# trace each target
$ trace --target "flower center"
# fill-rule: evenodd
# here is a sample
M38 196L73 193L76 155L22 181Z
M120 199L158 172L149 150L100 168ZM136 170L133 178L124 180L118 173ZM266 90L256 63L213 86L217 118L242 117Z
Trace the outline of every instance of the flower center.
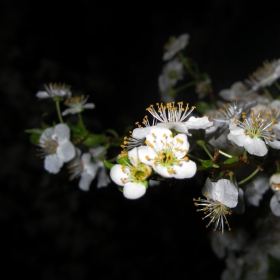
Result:
M46 141L43 146L42 148L44 156L45 155L51 155L55 154L58 146L59 146L58 142L54 139L49 139L51 140Z
M131 180L134 181L143 181L147 180L149 176L150 176L152 172L152 168L148 165L141 163L137 166L138 167L132 166L130 167L131 175Z

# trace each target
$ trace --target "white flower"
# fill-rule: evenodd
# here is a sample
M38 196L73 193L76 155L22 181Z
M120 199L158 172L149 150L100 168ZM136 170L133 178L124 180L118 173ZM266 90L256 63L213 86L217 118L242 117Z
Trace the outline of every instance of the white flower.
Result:
M274 125L276 120L270 117L270 115L264 114L260 111L255 115L252 109L250 118L246 118L246 114L242 112L242 122L236 119L234 123L230 123L229 127L230 131L228 135L228 139L232 142L241 147L243 147L251 154L259 156L264 156L268 150L266 144L276 149L280 149L280 142L276 139L276 135L272 132L272 128Z
M255 91L259 89L261 87L271 86L280 76L280 59L279 59L269 62L267 61L263 62L263 66L259 68L250 76L248 80L246 80L247 84Z
M259 206L259 202L262 198L264 193L268 190L269 186L269 180L267 176L262 174L257 176L246 186L245 192L245 196L248 202L253 205L255 206Z
M46 90L47 91L39 91L36 95L37 97L41 99L48 98L60 97L63 98L70 98L71 96L70 86L69 86L65 84L50 83L49 86L45 85L44 86Z
M195 108L195 105L190 109L188 104L183 108L183 102L178 102L176 107L175 102L170 102L165 105L162 103L157 103L157 111L152 104L147 110L152 115L154 119L153 123L158 127L163 127L169 129L174 130L180 133L190 134L189 133L188 129L205 129L212 126L214 122L210 122L208 118L206 117L199 118L191 117L187 120L186 119L192 112ZM147 127L139 127L133 130L132 136L137 139L143 139L150 131L154 126L147 126L148 121L148 116L145 117L142 123Z
M58 173L63 164L63 163L67 162L72 159L75 155L75 150L74 146L69 139L70 139L70 130L68 126L64 124L59 124L54 127L48 128L43 132L39 140L39 145L42 149L42 153L45 158L44 162L44 166L47 171L51 173Z
M104 155L106 155L106 151L103 146L97 146L99 147L92 148L91 147L90 152L93 158L94 164L96 164L98 166L97 179L97 188L106 187L111 182L110 179L110 178L107 173L107 170L102 160Z
M66 100L64 104L71 108L69 108L63 111L62 114L64 116L68 114L74 114L82 112L85 109L92 109L96 106L92 103L86 103L88 99L88 97L85 97L83 94L82 96L74 97L71 98Z
M158 127L154 127L146 137L146 146L141 146L138 148L140 161L153 167L154 170L160 175L165 178L175 178L180 179L189 178L193 177L197 169L196 165L193 161L189 160L186 155L188 151L189 147L189 143L185 134L179 134L173 137L172 133L169 129L165 128Z
M164 47L165 51L166 50L163 56L163 60L165 60L165 61L170 59L177 53L181 50L185 48L188 43L189 39L189 34L186 33L181 35L177 38L173 37L171 37L169 41Z
M91 161L91 154L89 153L83 153L81 157L81 152L77 147L76 149L76 155L74 159L68 164L69 171L73 174L70 176L70 180L80 177L79 184L79 188L84 191L89 191L90 185L92 181L95 177L97 173L99 166Z
M196 211L203 211L206 216L202 219L209 217L210 221L206 227L208 227L213 222L215 222L215 227L214 232L218 229L222 230L222 234L224 231L224 224L228 225L229 230L231 230L228 223L226 216L231 214L231 208L237 207L238 199L238 191L234 184L229 181L230 180L225 179L221 179L216 182L212 182L208 177L202 190L202 194L207 198L205 199L198 198L193 200L195 201L195 206L202 206L203 208Z
M280 173L276 173L272 175L269 180L269 184L271 188L273 191L274 192L280 192Z
M177 58L176 58L171 61L170 61L165 65L163 69L163 73L160 75L158 80L159 86L160 91L163 92L167 90L170 87L174 86L177 82L177 81L182 79L183 77L183 65L181 61Z
M219 94L224 100L228 101L237 100L235 99L241 100L239 99L243 100L248 98L248 94L252 93L248 91L248 89L244 83L240 81L238 81L233 84L232 85L230 89L225 89L220 91Z
M128 152L128 156L131 164L127 165L128 166L117 164L112 167L110 171L110 176L114 183L120 186L123 186L123 193L126 198L131 199L136 199L142 197L146 193L147 183L148 178L151 174L152 170L150 166L140 162L138 152L138 148L136 147Z

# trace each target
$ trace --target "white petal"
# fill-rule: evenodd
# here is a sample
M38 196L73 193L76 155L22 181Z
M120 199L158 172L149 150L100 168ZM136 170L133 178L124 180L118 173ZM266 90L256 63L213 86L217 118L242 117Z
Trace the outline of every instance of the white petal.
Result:
M83 108L86 109L91 109L95 108L95 104L93 103L88 103L84 105Z
M118 164L115 164L110 170L110 176L113 182L118 185L120 186L124 186L124 182L129 176L130 172L128 168L125 168L125 171L128 173L124 173L123 170L122 165Z
M75 107L74 108L70 108L66 109L62 112L62 116L64 116L68 114L73 114L80 113L82 111L81 108Z
M171 173L168 172L168 168L159 164L155 165L153 167L156 173L157 173L161 176L165 178L172 178L172 177Z
M226 179L220 179L214 187L213 194L214 194L213 199L219 201L225 205L231 208L235 207L237 205L238 199L238 191L234 185L233 183Z
M169 129L160 127L156 126L158 127L153 127L150 131L150 133L146 136L146 140L150 142L154 147L154 148L156 151L160 151L164 148L165 150L167 142L168 143L170 144L172 143L174 138L173 139L172 133Z
M177 158L180 159L184 158L189 149L189 143L185 134L179 134L174 137L172 150Z
M212 185L217 183L211 181L209 177L206 180L204 187L203 186L201 193L202 191L202 193L205 197L209 195L212 199L213 195L213 187Z
M84 171L81 175L81 177L79 183L79 188L84 191L89 191L90 187L90 185L92 181L95 178L89 174L85 172Z
M256 137L252 138L248 136L245 140L244 143L244 147L249 153L253 155L262 156L266 155L268 150L267 149L265 142L259 138Z
M58 143L60 143L62 141L71 139L70 138L70 131L69 127L65 124L59 124L54 127L54 134L56 134L58 139Z
M152 127L153 126L148 126L150 127L136 128L134 129L132 133L132 137L136 139L144 139L146 136L150 131Z
M138 147L138 155L141 162L146 164L152 166L154 162L154 158L157 157L157 153L152 149L146 146L142 146Z
M158 122L157 127L160 127L170 129L176 130L177 132L189 134L188 129L185 123L183 122L174 122L172 123L159 123Z
M138 150L138 148L136 147L134 148L128 152L128 156L130 161L132 164L132 165L136 167L139 163Z
M208 118L209 117L200 117L202 118L191 116L186 123L187 128L190 129L205 129L212 126L213 124L213 122L210 122Z
M196 163L190 160L188 162L182 161L180 165L177 165L173 166L175 172L172 177L179 179L191 178L192 177L195 175L197 168Z
M67 162L72 159L74 158L75 154L75 148L73 144L70 141L66 140L62 142L61 142L59 146L57 148L56 152L59 158L60 157L63 161L63 162Z
M103 168L100 168L100 171L98 173L98 179L97 188L105 187L109 186L108 185L111 181L107 173L107 171L102 161Z
M266 141L267 144L271 147L275 149L280 149L280 141L275 140L273 141Z
M43 99L46 98L50 98L51 96L45 91L39 91L38 93L37 91L36 97Z
M137 199L143 196L146 192L146 187L142 184L130 182L129 182L125 184L123 190L123 194L126 198L131 199Z
M63 160L60 158L55 154L54 155L50 155L46 156L44 162L44 166L47 171L51 173L57 174L60 170L63 164Z
M279 217L280 215L280 204L278 200L277 199L276 195L273 195L270 202L270 206L271 210L274 215Z
M54 133L54 128L52 127L45 129L41 135L39 140L39 144L42 148L44 144L44 143L49 140L51 139L51 137Z

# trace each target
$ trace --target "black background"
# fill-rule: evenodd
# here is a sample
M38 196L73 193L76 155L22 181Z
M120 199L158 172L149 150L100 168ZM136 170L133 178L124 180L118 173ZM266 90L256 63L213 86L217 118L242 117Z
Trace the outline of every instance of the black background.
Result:
M141 120L146 113L145 108L159 100L157 80L162 68L163 46L171 35L190 34L190 42L187 48L187 54L195 59L203 70L210 74L215 92L230 87L233 82L244 79L267 59L279 58L280 48L280 31L279 8L276 1L126 1L96 1L92 2L75 1L0 1L0 31L1 153L0 220L2 240L1 250L2 261L0 279L218 279L224 268L224 263L216 257L211 250L205 223L193 205L192 198L199 196L203 180L187 180L150 188L144 197L136 201L125 200L114 184L98 190L94 186L86 193L79 190L77 181L69 182L66 167L57 175L51 175L43 170L43 162L36 154L36 147L30 144L24 129L39 127L42 113L48 111L52 117L57 117L51 102L38 101L35 95L38 90L42 90L45 83L58 82L70 84L74 93L90 94L90 101L95 103L96 109L85 112L86 123L93 132L101 132L106 128L112 128L122 133L126 126ZM185 97L184 101L189 102L193 100L193 94Z

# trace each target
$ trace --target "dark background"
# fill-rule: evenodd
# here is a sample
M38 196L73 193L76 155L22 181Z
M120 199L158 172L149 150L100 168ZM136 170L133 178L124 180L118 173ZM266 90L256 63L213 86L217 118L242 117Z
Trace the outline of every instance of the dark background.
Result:
M136 201L125 200L114 184L98 190L93 184L90 191L85 193L78 189L78 181L69 182L66 167L57 175L51 175L43 170L43 161L37 156L36 147L30 144L25 129L39 127L42 113L48 111L51 117L56 117L53 105L46 101L38 101L35 95L38 90L42 90L45 83L60 82L72 85L73 93L90 94L90 101L95 103L96 109L85 112L87 126L94 132L101 132L106 128L112 128L122 133L126 126L141 120L146 113L145 108L159 100L157 80L162 68L163 46L171 35L190 34L190 42L187 48L187 54L195 59L203 70L209 73L212 79L215 93L230 86L233 82L244 79L267 59L279 58L280 48L280 31L279 8L276 1L171 1L167 2L153 1L76 2L66 1L0 1L0 28L1 154L0 220L2 240L1 249L2 260L0 279L218 279L224 268L224 263L215 256L210 247L206 225L193 205L192 198L199 196L203 181L187 180L150 188L144 197ZM193 93L183 99L187 103L193 100Z

